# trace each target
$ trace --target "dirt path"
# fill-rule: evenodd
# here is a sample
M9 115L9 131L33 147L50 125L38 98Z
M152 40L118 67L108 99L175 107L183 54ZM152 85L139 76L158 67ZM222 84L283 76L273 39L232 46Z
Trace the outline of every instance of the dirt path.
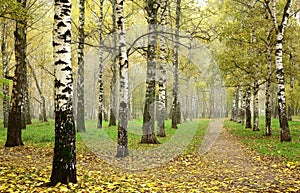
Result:
M281 160L269 157L265 157L251 151L242 144L240 140L230 134L224 128L220 129L217 122L214 130L221 131L214 143L208 151L203 154L203 161L207 164L207 169L212 171L210 176L212 180L225 181L230 182L229 185L231 184L233 189L243 192L295 192L300 191L296 186L300 185L295 184L295 180L299 180L299 176L294 175L293 168L288 164L284 164ZM230 186L225 189L230 190Z

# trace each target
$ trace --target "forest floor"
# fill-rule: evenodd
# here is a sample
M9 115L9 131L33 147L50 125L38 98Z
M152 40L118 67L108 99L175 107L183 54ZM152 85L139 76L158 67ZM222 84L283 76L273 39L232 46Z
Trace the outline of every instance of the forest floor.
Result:
M298 162L287 162L278 158L268 156L264 156L253 151L243 145L238 138L233 136L224 128L220 128L220 124L218 122L210 124L211 134L207 136L209 140L204 139L203 145L198 152L181 154L170 161L154 168L145 170L135 171L124 170L106 162L91 152L79 148L77 155L77 161L78 183L65 185L59 184L54 187L45 187L44 184L48 182L51 172L52 153L53 153L52 147L40 147L28 146L12 148L0 148L0 192L300 192L300 166Z

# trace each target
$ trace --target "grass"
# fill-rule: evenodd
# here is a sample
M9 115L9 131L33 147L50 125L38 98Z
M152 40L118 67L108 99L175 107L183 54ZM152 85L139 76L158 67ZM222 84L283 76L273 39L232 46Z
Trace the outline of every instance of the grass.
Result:
M278 119L272 119L272 136L268 137L264 135L264 123L265 125L264 117L260 117L260 131L254 132L250 129L245 129L243 125L228 121L224 121L224 127L228 129L233 135L237 136L242 140L244 144L262 154L267 155L280 157L290 161L295 161L300 160L300 121L290 121L289 124L292 138L292 142L280 142L280 132ZM209 120L200 119L202 120L196 120L181 124L179 130L172 129L170 120L166 120L166 130L167 138L158 137L159 141L164 144L171 140L177 134L184 135L188 132L196 132L190 134L191 138L187 139L189 143L184 153L192 153L198 151L202 143L202 140L206 132ZM22 131L22 138L25 145L40 147L53 147L54 141L54 121L52 120L43 124L37 120L33 120L33 124L27 126L27 129ZM108 123L104 121L104 125L103 129L96 129L96 120L87 120L86 125L87 131L81 134L77 134L78 150L81 151L86 151L84 140L98 140L100 135L104 132L115 144L117 140L117 127L107 127ZM141 131L142 120L137 119L129 121L129 130L128 134L129 144L129 149L137 150L141 150L155 148L161 145L145 144L140 144L142 129ZM0 123L0 147L5 145L7 129L3 128L1 120ZM181 131L184 133L181 134L177 131ZM190 128L198 128L193 130Z
M48 121L50 122L42 123L37 120L33 120L33 124L27 126L26 130L22 130L22 139L25 145L40 147L53 147L54 141L54 120ZM202 139L205 134L207 126L208 126L209 120L196 120L181 124L178 130L171 128L171 121L167 120L165 123L167 137L158 137L159 143L164 144L172 139L178 131L193 131L189 128L194 128L195 134L191 139L188 147L186 150L186 152L190 153L198 150L202 142ZM117 126L107 127L108 123L104 122L103 129L97 129L96 127L97 123L96 120L86 120L86 132L82 133L76 135L78 146L77 144L78 149L83 151L86 150L85 145L85 140L99 140L99 137L104 134L108 136L109 139L116 143L117 141ZM142 120L137 119L129 121L128 131L129 149L139 150L148 149L154 148L160 145L154 144L140 144L141 137L142 131ZM2 120L0 123L0 146L4 146L6 138L7 129L3 128Z
M25 130L22 130L22 139L25 145L45 146L51 145L54 140L54 122L55 121L51 120L48 122L43 123L36 120L33 120L33 124L27 126ZM1 120L0 125L0 146L4 146L6 139L7 129L3 128L3 124Z
M230 131L230 133L238 137L242 140L244 144L262 154L272 156L276 156L284 159L288 161L300 161L300 121L290 121L289 124L292 140L291 142L280 142L280 130L279 123L278 119L272 119L271 128L272 126L272 136L264 136L265 132L265 122L264 117L260 117L260 123L259 125L260 131L255 132L250 129L245 129L243 125L234 122L226 121L225 120L224 127Z

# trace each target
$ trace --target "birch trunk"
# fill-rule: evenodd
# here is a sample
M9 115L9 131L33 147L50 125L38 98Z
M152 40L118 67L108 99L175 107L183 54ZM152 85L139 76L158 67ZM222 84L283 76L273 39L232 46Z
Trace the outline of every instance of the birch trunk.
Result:
M27 66L25 63L25 67L24 71L25 75L24 90L24 100L23 104L24 108L23 107L24 111L24 116L25 120L22 122L26 123L24 124L24 128L26 128L26 125L31 124L32 124L30 110L30 103L29 86L29 82L27 72ZM25 61L26 64L26 59L24 59ZM26 58L26 55L25 56Z
M7 77L8 73L8 59L6 50L7 40L7 25L4 21L2 24L2 41L1 45L2 61L2 67L3 73L2 71L3 77ZM3 101L3 120L4 128L7 128L8 126L9 107L9 84L4 82L2 85Z
M79 132L83 132L86 130L85 125L85 110L84 89L84 73L84 50L85 36L84 31L85 11L85 0L80 0L79 3L79 15L78 36L78 50L77 48L78 54L78 71L77 76L78 74L77 83L77 120L76 118L77 126L77 131Z
M271 48L271 34L269 30L267 30L267 51L266 55L267 65L267 75L266 86L265 95L266 99L265 104L265 120L266 124L265 133L266 136L271 136L271 116L272 112L271 101L271 81L272 71L271 66L272 68Z
M242 124L242 125L244 124L245 114L245 94L242 86L240 86L239 89L239 102L238 117L238 123Z
M245 128L252 128L251 119L251 111L250 107L251 99L251 88L250 84L248 84L246 92L245 107L246 121Z
M99 69L98 84L99 88L98 107L98 121L97 128L102 128L103 120L103 116L102 118L104 106L103 103L104 90L103 87L103 47L102 49L103 43L102 33L103 17L103 5L104 1L102 0L100 0L100 8L99 17L98 32L99 46L100 44L99 53Z
M159 70L159 76L158 85L159 89L158 98L159 98L158 105L158 120L157 118L158 126L158 131L157 136L164 137L166 137L165 130L165 124L166 104L166 61L167 63L166 57L167 53L166 42L165 32L166 34L166 15L167 1L165 0L161 0L161 30L160 41Z
M232 108L231 117L230 121L232 121L236 122L237 121L237 117L238 101L238 87L235 87L232 99Z
M123 14L124 10L123 8L124 0L116 0L116 8L117 24L119 44L119 66L120 72L119 70L120 80L120 103L119 108L118 131L118 141L117 152L116 157L124 157L128 155L129 154L128 149L128 100L129 94L128 83L129 79L128 74L128 63L126 47L126 39L125 33L124 18Z
M179 90L178 86L179 82L179 74L178 70L179 66L179 31L180 27L181 9L181 0L176 0L176 25L175 38L175 42L173 58L174 77L173 94L172 113L171 127L176 129L179 127L176 125L180 123L180 113L181 115L179 104L179 100L178 98L179 94Z
M141 139L141 143L145 143L158 144L159 142L156 137L154 132L155 110L155 100L156 80L155 82L156 76L156 58L157 52L156 54L157 40L157 12L160 5L155 1L151 0L147 0L147 5L146 10L148 14L148 27L149 33L148 38L147 61L146 87L145 102L143 116L143 125L142 129L143 131L143 135Z
M110 110L109 117L109 127L112 126L116 126L116 122L117 104L117 71L116 67L117 59L117 51L115 50L118 50L117 45L117 41L118 37L116 32L117 28L116 23L116 0L112 0L111 3L112 3L113 11L112 17L113 33L113 45L112 58L113 56L111 68L112 73L112 77L110 83L111 94L110 99L110 107L109 112Z
M290 141L291 139L288 122L287 116L286 103L285 83L284 80L284 71L282 59L282 43L283 35L284 34L281 33L277 34L277 39L275 55L276 67L276 73L278 88L278 112L280 125L281 131L280 140L283 141Z
M16 21L16 29L14 33L15 37L15 60L16 62L15 67L15 71L13 79L13 85L10 103L10 107L8 124L7 135L7 139L5 145L7 147L21 146L24 145L22 141L21 134L22 134L21 130L24 126L22 120L23 122L22 115L22 111L24 99L24 92L25 86L24 84L26 80L25 74L26 66L26 21ZM17 0L24 9L26 6L26 0Z
M254 81L253 94L253 131L259 131L259 102L258 95L259 89L259 85L257 80Z
M283 53L283 39L285 34L285 30L287 26L289 17L290 17L290 12L292 4L292 0L287 0L284 8L281 23L278 23L277 19L276 0L272 0L272 5L269 5L271 4L267 2L267 7L270 14L272 18L276 32L276 38L275 59L276 69L277 85L278 89L277 93L278 99L278 111L280 126L281 133L280 137L280 141L291 141L291 137L288 122L287 116L286 99L285 87L284 76Z
M76 136L74 119L73 114L73 81L71 57L71 0L59 1L61 0L55 0L55 8L53 38L54 59L55 89L55 140L53 161L52 172L49 184L48 185L54 186L59 182L63 184L73 183L77 183L76 172Z
M294 100L293 96L294 90L295 78L294 74L291 74L290 77L290 93L288 109L288 121L292 121L292 117L294 114ZM289 56L290 65L292 66L292 69L295 69L295 63L294 58L292 53L290 53Z

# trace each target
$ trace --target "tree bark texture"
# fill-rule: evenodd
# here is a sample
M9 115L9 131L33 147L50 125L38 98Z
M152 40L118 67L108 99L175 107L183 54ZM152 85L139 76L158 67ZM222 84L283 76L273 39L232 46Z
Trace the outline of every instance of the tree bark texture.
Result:
M15 62L16 60L15 69L15 73L13 79L13 85L10 103L10 106L8 122L7 139L5 145L7 147L21 146L24 145L22 141L21 134L22 134L21 130L24 125L22 122L22 111L24 99L24 93L26 77L25 78L26 72L26 27L26 21L16 21L16 29L14 33L15 37ZM24 9L26 6L26 0L17 0Z
M116 8L117 24L119 44L119 61L120 89L120 103L119 108L118 131L118 139L117 152L116 157L124 157L128 155L129 154L128 149L128 105L129 91L128 86L129 82L128 69L128 63L126 47L126 39L124 21L124 15L123 17L124 7L123 9L124 0L116 0Z
M251 119L251 111L250 107L251 99L251 88L250 84L248 84L246 92L245 104L245 108L246 120L245 128L252 128Z
M284 71L282 59L282 39L283 39L282 35L278 34L277 37L276 49L275 54L276 60L276 73L278 89L278 109L279 119L281 131L280 140L283 141L291 141L291 139L288 122L287 116L286 99L285 87L284 76Z
M159 143L156 137L154 132L155 112L155 102L156 80L155 82L156 76L156 61L157 33L156 34L157 27L157 15L159 4L155 1L151 0L147 0L146 10L148 14L147 16L149 33L148 38L147 61L146 87L145 102L144 106L143 119L143 124L142 128L143 132L143 135L141 139L141 143L148 143L155 144Z
M114 50L112 52L113 57L111 67L112 75L110 83L111 94L110 98L109 121L109 127L112 126L116 126L117 112L117 103L118 99L117 94L117 63L117 50L118 50L117 46L118 36L116 30L117 32L116 9L116 0L112 0L113 13L112 15L113 35L113 48Z
M294 90L295 78L294 74L291 74L290 77L290 93L288 109L288 121L292 121L292 117L294 114L294 95L293 97ZM290 64L293 70L294 68L295 70L295 63L293 54L292 52L289 54L289 58Z
M242 124L242 125L244 124L245 114L245 94L244 90L242 86L239 86L239 97L238 95L239 99L239 103L238 116L238 123Z
M254 81L253 94L253 131L259 131L259 102L258 95L259 89L259 85L257 81L257 80Z
M180 117L181 112L179 106L179 84L179 68L179 31L180 27L181 9L181 0L176 0L176 22L175 41L174 52L173 57L174 77L173 94L172 113L171 127L176 129L179 127L176 125L180 123L179 117L180 119L181 115Z
M2 73L3 77L7 77L8 73L8 66L7 47L7 25L4 21L2 24L2 40L1 44L2 62ZM8 126L9 107L9 84L5 82L2 84L3 102L3 120L4 128L7 128Z
M271 48L271 35L270 30L267 30L267 46L266 44L267 50L266 56L267 64L267 75L266 86L265 95L266 99L265 102L265 120L266 124L265 133L266 136L271 136L271 116L272 112L271 101L271 85L272 67Z
M55 0L55 8L53 36L54 62L55 84L55 139L52 172L49 185L54 186L59 182L63 184L73 183L77 183L76 172L76 136L73 112L73 80L71 58L71 0Z
M236 87L235 86L234 91L232 98L232 108L231 117L230 121L232 121L236 122L237 118L238 101L238 87Z
M278 113L280 125L281 134L280 137L280 141L291 141L291 137L288 122L287 115L286 98L285 87L284 76L283 53L283 41L285 33L285 30L287 26L292 4L292 0L287 0L283 11L281 23L278 23L277 18L277 13L276 0L272 0L271 2L267 2L267 7L273 21L276 33L276 38L275 57L276 71L277 83L278 91L277 89L278 103ZM272 3L272 5L269 4Z
M161 26L160 44L159 65L159 74L158 85L159 89L158 98L158 119L157 117L158 129L157 136L164 137L166 137L165 128L166 107L166 61L167 63L166 56L167 54L166 39L165 35L166 31L166 14L167 2L166 0L162 0L161 3Z
M25 119L24 122L25 122L25 126L22 127L26 128L26 125L31 124L32 124L31 118L30 103L29 85L29 82L27 72L27 66L26 66L24 71L25 75L24 90L24 100L23 105L24 103L23 107L24 111L23 112L21 112L25 114L23 115ZM25 58L25 62L26 64L26 60Z
M103 5L104 1L102 0L100 0L100 7L99 5L100 10L99 11L98 36L100 48L99 49L99 67L98 84L99 88L98 105L98 119L97 128L102 128L103 120L103 111L104 107L103 100L104 93L103 82L103 47L102 49L103 41L102 34L103 16Z
M79 15L78 36L78 47L77 52L78 50L78 71L77 76L78 74L77 83L77 120L76 118L77 126L77 131L79 132L83 132L86 130L85 125L85 110L84 89L84 65L84 50L85 36L84 31L85 11L85 0L80 0L79 3Z

